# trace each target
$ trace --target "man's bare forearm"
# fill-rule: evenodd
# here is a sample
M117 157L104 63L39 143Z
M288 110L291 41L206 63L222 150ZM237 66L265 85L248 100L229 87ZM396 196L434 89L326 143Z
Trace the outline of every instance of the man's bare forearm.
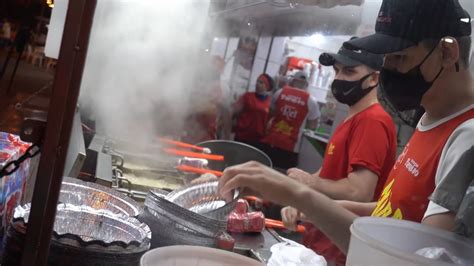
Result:
M336 202L341 206L347 210L353 213L358 216L362 217L367 216L371 216L372 213L376 206L376 202L359 202L344 200L337 200ZM299 220L301 221L310 222L310 221L305 214L301 212L299 216Z
M336 181L334 180L319 178L312 187L317 190L331 198L335 200L348 200L362 202L367 202L371 200L371 198L367 196L362 194L356 187L351 184L349 178L344 178Z
M336 181L329 179L319 177L319 171L313 174L312 173L313 178L309 179L305 182L308 186L322 193L335 200L343 200L360 201L364 200L359 199L356 192L349 182L348 178L341 179Z
M305 183L312 188L322 193L335 200L347 200L361 202L369 202L373 200L373 196L377 182L378 176L370 170L362 168L360 168L355 171L350 173L348 177L337 180L319 177L320 170L311 176L313 177L305 179Z
M338 203L340 205L346 209L352 212L358 216L370 216L375 208L376 206L376 202L357 202L345 200L339 200Z
M321 170L320 168L318 171L312 174L310 178L298 178L292 177L295 179L305 184L311 188L315 190L317 190L318 183L318 179L320 179L319 174Z
M358 216L342 207L337 202L332 200L326 196L308 187L295 192L294 199L291 206L296 208L305 214L306 218L310 221L338 246L343 252L347 253L350 239L350 226Z

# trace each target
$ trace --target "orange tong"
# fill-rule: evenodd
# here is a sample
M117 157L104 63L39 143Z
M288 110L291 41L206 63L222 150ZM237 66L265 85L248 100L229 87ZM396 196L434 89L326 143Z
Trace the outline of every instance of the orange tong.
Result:
M165 138L159 138L160 141L165 143L173 145L179 147L193 149L201 152L205 152L209 150L206 148L194 145L179 141L169 139Z
M177 169L184 172L188 172L200 174L204 174L209 173L214 174L214 175L219 177L222 176L223 173L220 171L213 170L200 168L186 165L180 165L175 168Z
M220 155L210 154L199 153L181 150L180 150L168 148L163 150L166 151L164 152L175 155L180 156L188 157L205 159L217 161L224 161L224 156Z
M265 218L265 226L269 228L282 229L287 229L284 225L282 221L275 220L267 218ZM306 230L306 228L302 225L297 225L296 230L296 232L300 233L304 233Z
M243 198L248 201L262 201L261 199L255 196L244 196Z

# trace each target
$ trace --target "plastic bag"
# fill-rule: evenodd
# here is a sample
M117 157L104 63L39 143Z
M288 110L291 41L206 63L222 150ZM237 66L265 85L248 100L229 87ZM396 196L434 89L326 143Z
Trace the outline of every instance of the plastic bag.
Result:
M426 258L432 259L437 261L449 263L459 265L471 265L473 264L469 262L454 255L449 251L447 249L439 247L427 247L417 250L415 253Z
M455 226L454 231L459 234L465 237L469 238L474 239L474 180L468 188L466 193L460 206L455 220Z
M235 239L231 236L225 232L223 232L217 236L217 241L216 243L217 247L224 250L233 251L235 244Z
M300 244L290 240L282 238L286 242L279 243L272 246L271 249L272 254L266 266L328 266L325 258L317 254L312 250L307 248Z

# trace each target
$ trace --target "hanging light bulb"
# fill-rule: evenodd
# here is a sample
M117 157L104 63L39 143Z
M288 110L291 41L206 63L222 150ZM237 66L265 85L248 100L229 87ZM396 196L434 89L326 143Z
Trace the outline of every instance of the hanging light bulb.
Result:
M51 8L55 7L54 6L54 0L46 0L46 4Z

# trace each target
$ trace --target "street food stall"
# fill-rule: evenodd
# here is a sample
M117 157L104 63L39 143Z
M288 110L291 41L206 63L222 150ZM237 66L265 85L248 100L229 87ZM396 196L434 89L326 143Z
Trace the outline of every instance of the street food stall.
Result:
M141 1L72 0L68 1L46 1L45 5L53 8L44 55L57 63L46 106L21 106L22 122L15 121L16 129L0 134L2 191L1 198L2 265L159 265L176 261L183 265L200 260L208 265L282 265L294 258L305 265L326 265L324 258L299 244L304 227L300 225L290 234L281 220L267 218L264 207L272 204L236 189L230 199L218 194L218 179L228 167L252 161L273 167L269 156L256 147L226 139L217 133L217 138L195 143L182 141L200 132L185 122L200 114L201 110L219 112L212 124L219 130L219 121L242 94L255 88L258 75L265 73L281 82L296 71L308 72L308 93L316 99L322 113L316 130L304 129L299 144L298 168L311 172L319 170L330 138L347 114L347 107L334 99L330 87L335 71L318 63L319 56L326 52L337 52L342 43L354 35L372 34L381 0L337 0L329 1L295 0L183 1L176 3ZM460 250L467 250L472 244L435 230L431 231L407 223L399 227L389 222L372 227L373 220L363 218L354 224L351 255L354 265L386 261L392 264L409 261L425 265L427 260L376 250L378 243L370 234L375 234L385 241L390 237L384 233L384 226L398 227L400 235L410 237L408 232L413 229L423 238L456 246ZM398 148L403 147L414 130L397 119ZM416 121L419 114L406 113L405 119ZM474 13L471 0L465 0L466 9ZM218 66L209 62L211 57L218 58ZM367 254L373 259L363 258L362 253Z

